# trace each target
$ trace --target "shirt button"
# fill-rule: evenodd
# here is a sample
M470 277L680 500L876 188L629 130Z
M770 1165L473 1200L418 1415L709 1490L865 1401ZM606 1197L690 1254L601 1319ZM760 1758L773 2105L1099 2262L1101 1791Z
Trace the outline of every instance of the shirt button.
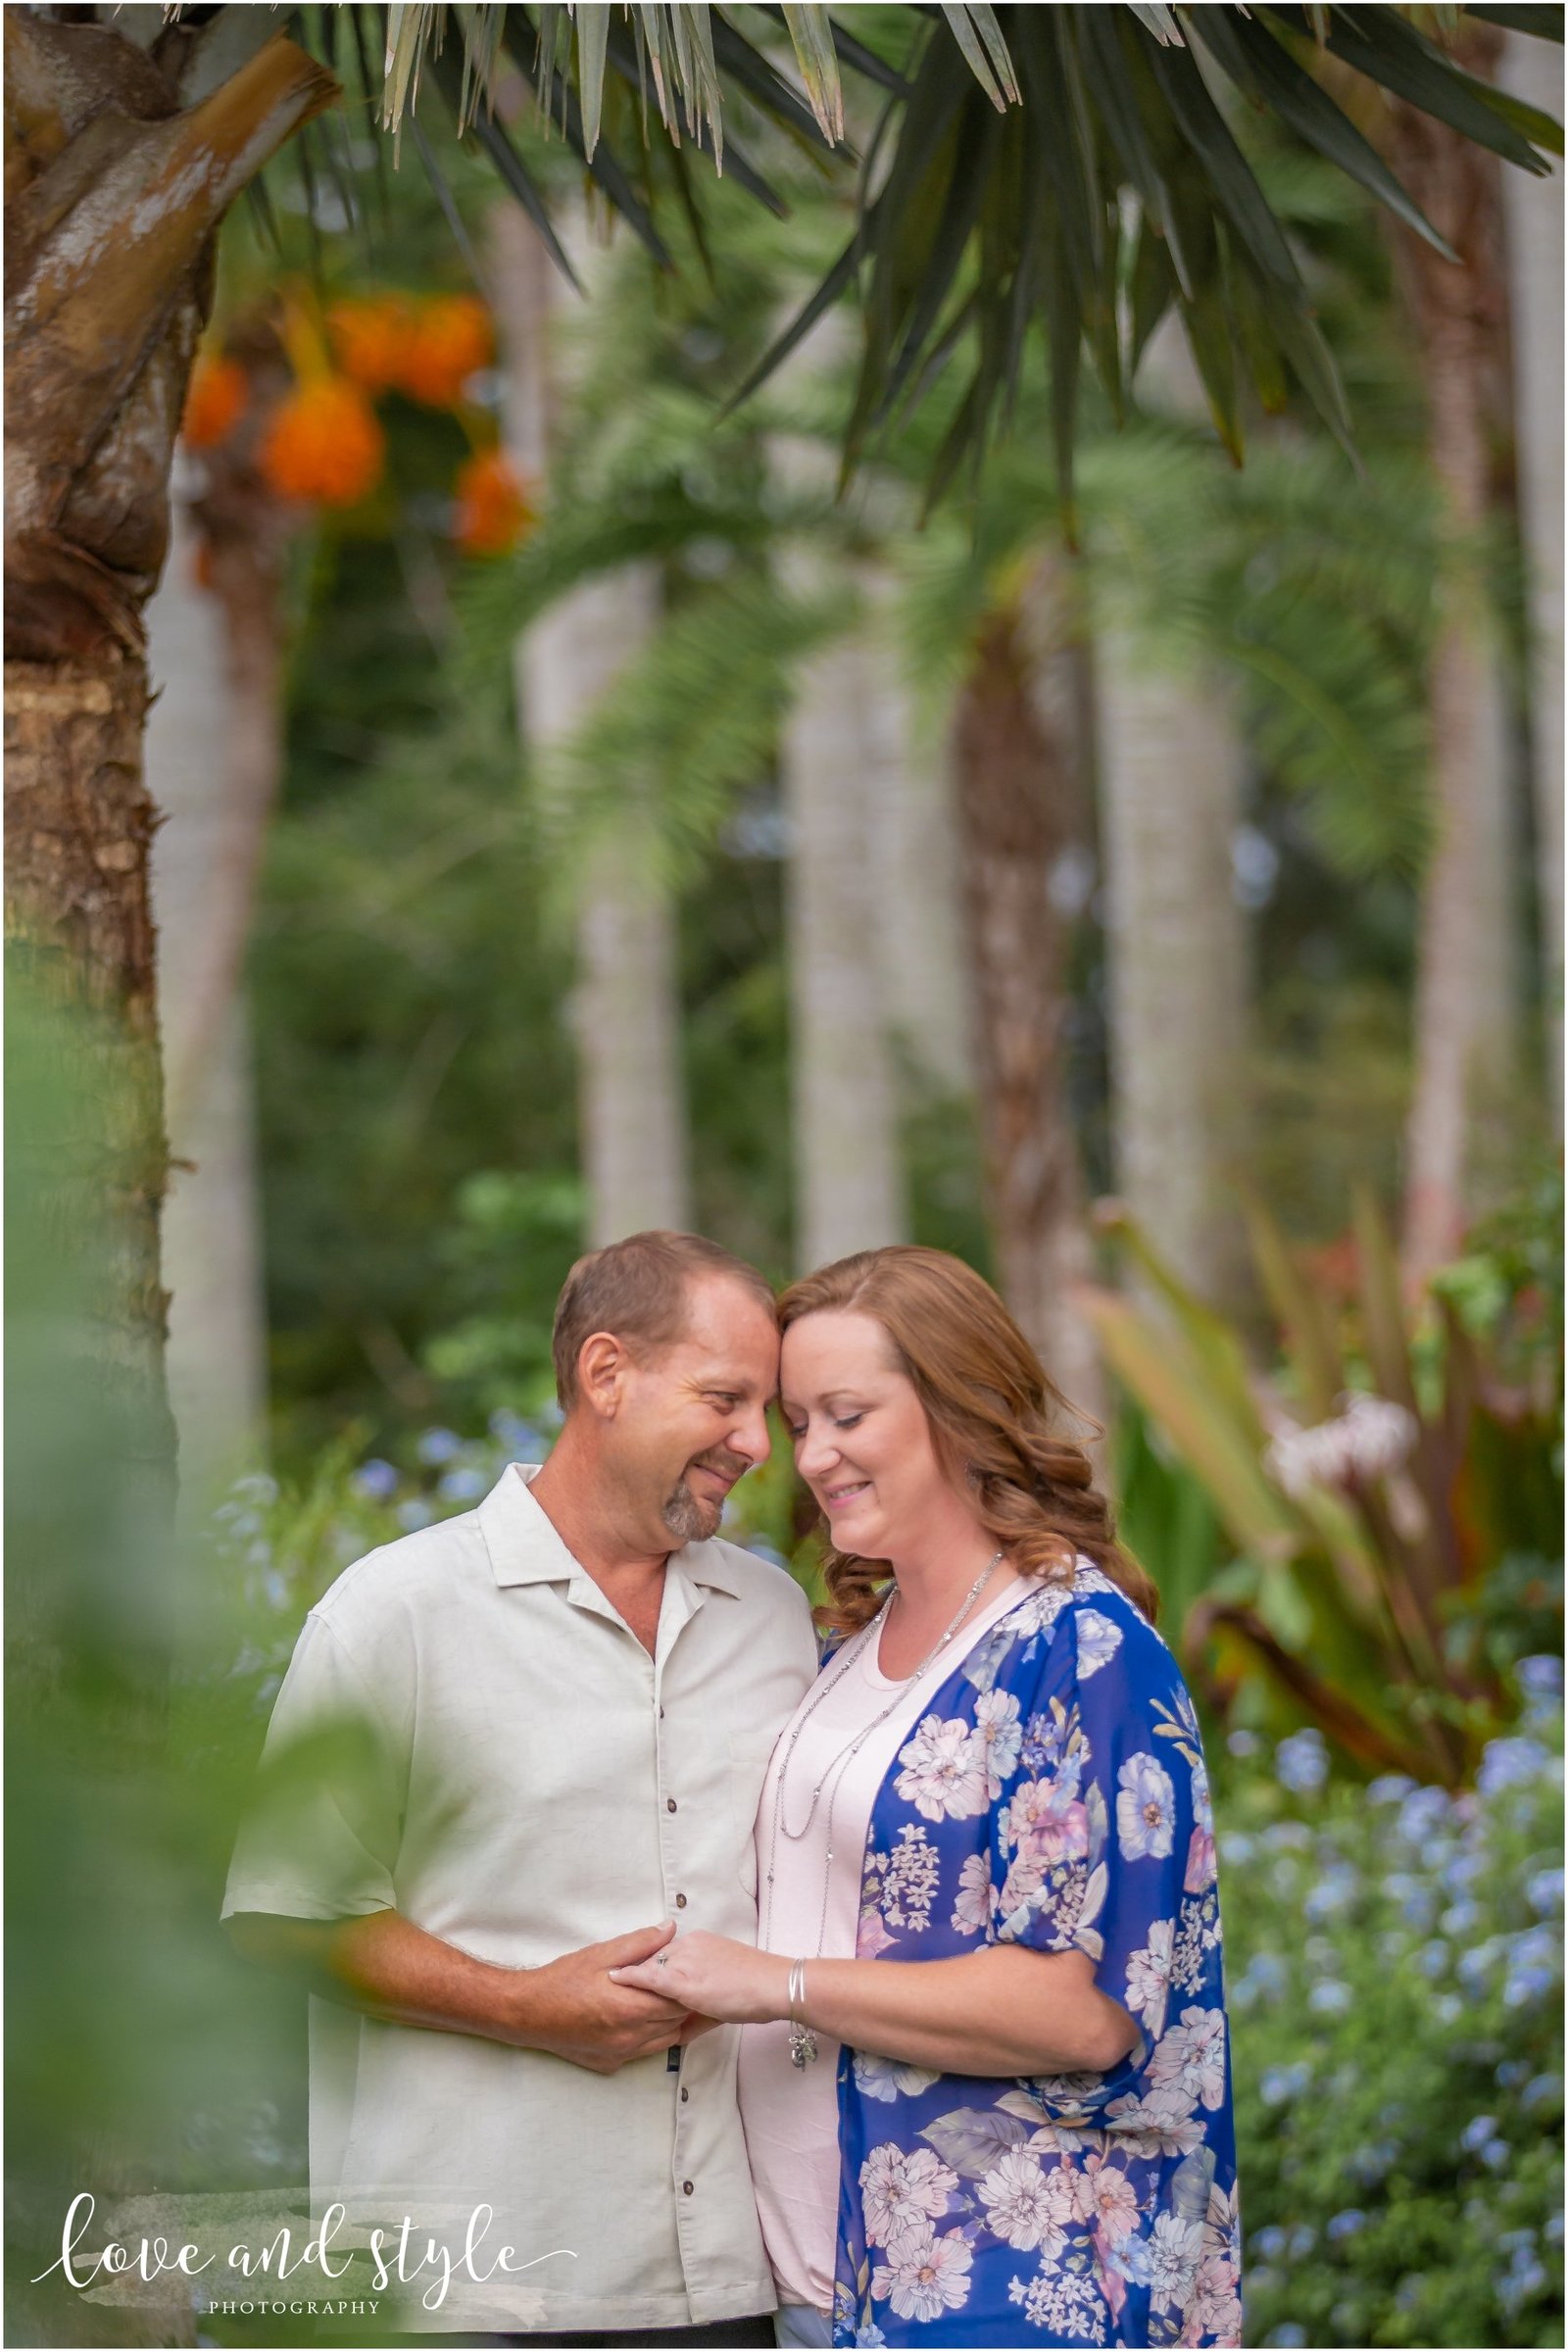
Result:
M677 1811L676 1799L671 1798L666 1799L666 1811L672 1814Z
M689 2196L694 2193L694 2182L689 2180L682 2182L683 2193Z
M690 2094L689 2089L683 2085L680 2090L680 2099L681 2103L685 2103L689 2100Z
M675 1904L678 1909L687 1907L687 1898L683 1892L678 1892L675 1898Z

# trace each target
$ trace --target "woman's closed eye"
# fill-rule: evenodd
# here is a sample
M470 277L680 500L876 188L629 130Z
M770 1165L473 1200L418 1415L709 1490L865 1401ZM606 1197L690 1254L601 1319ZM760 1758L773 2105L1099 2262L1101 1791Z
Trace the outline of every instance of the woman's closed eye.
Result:
M863 1412L858 1411L843 1416L828 1416L834 1429L845 1430L853 1429L864 1418ZM798 1425L786 1420L786 1429L793 1444L800 1445L808 1435L808 1426L805 1422Z

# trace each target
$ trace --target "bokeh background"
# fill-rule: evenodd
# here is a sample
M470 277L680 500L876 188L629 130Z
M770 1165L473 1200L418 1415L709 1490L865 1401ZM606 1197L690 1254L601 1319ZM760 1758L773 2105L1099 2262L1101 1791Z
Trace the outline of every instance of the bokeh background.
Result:
M63 2187L282 2193L305 2177L300 2002L231 1962L214 1925L226 1845L303 1610L351 1559L431 1519L472 1507L509 1459L542 1458L555 1423L548 1334L556 1291L582 1248L650 1223L701 1228L784 1278L859 1246L907 1237L958 1251L999 1283L1089 1436L1202 1708L1215 1784L1239 2097L1249 2340L1259 2344L1549 2344L1561 2341L1561 1032L1562 173L1449 168L1385 101L1357 117L1430 210L1457 203L1459 262L1422 263L1418 239L1283 121L1231 109L1338 363L1353 426L1352 456L1294 379L1266 416L1238 393L1246 457L1172 317L1144 349L1134 403L1081 386L1068 496L1046 359L1031 345L1008 428L932 504L960 396L934 368L846 485L860 329L848 301L745 400L732 399L853 224L853 183L733 101L779 206L697 154L657 192L662 268L547 133L525 76L498 65L494 102L583 291L572 290L493 159L429 106L404 126L401 157L351 80L349 103L284 149L228 218L176 449L169 565L148 611L158 1010L172 1169L163 1219L178 1532L93 1443L79 1339L110 1248L90 1202L50 1190L50 1145L93 1083L90 1051L28 998L13 1015L11 1829L14 2341L253 2341L259 2323L77 2306L27 2283L57 2246ZM1476 73L1561 118L1560 11L1407 11ZM782 1444L731 1500L736 1539L814 1583L812 1518ZM855 38L900 71L933 35L910 9L837 12ZM734 11L793 73L769 12Z

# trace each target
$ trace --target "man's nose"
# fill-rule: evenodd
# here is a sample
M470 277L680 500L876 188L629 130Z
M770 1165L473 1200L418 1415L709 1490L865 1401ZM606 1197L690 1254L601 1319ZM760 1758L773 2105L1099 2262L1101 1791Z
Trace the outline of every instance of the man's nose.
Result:
M771 1450L771 1439L767 1424L765 1408L759 1404L751 1408L742 1422L730 1433L729 1444L735 1452L745 1456L754 1466L767 1459Z

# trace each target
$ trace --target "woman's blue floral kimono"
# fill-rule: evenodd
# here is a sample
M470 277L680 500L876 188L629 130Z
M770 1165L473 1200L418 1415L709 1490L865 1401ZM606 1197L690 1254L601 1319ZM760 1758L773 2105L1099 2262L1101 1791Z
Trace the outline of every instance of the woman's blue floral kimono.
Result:
M1193 1705L1171 1653L1120 1590L1084 1560L1072 1588L1040 1586L996 1624L938 1692L884 1781L872 1811L863 1867L858 1953L891 1961L941 1959L1007 1939L1047 1953L1080 1949L1095 1961L1099 1987L1125 2006L1141 2031L1129 2057L1112 2072L1013 2081L942 2075L846 2050L838 2078L842 2159L834 2345L1229 2345L1240 2341L1239 2229L1214 1844L1205 1772Z

